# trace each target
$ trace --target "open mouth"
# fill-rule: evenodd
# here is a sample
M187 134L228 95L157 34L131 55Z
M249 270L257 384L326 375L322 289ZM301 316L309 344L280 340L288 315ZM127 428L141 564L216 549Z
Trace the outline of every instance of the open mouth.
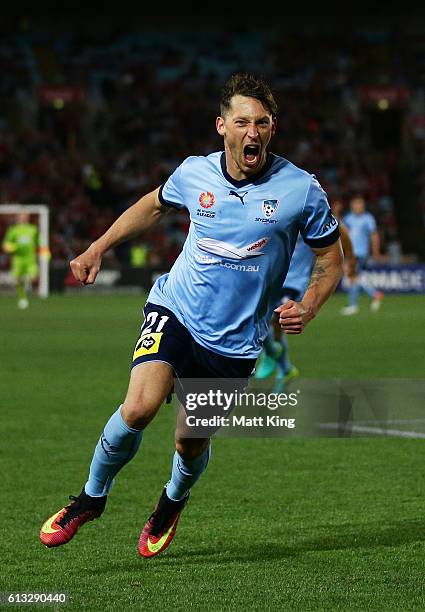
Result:
M243 150L244 154L245 161L249 164L254 164L259 161L260 146L255 144L247 144L249 145L245 145Z

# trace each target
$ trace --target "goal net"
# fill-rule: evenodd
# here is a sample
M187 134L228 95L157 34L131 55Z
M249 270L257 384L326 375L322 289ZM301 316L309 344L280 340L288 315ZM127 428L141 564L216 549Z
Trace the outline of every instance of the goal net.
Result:
M44 298L49 295L49 259L48 255L49 241L49 209L46 205L38 204L22 204L13 203L9 204L0 204L0 245L3 241L7 230L9 226L14 225L17 221L17 215L24 212L30 214L30 222L38 227L39 241L38 259L39 269L39 273L38 277L34 282L34 288L40 297ZM0 249L0 293L9 293L14 290L15 284L11 271L11 258Z

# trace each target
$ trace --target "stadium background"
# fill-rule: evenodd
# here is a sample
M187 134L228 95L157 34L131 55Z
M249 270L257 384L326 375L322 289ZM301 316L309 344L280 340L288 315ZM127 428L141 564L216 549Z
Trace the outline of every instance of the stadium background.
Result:
M155 29L143 13L133 22L124 16L101 16L93 10L92 18L67 15L60 17L22 17L4 26L1 47L0 202L47 203L51 212L52 281L54 290L62 289L68 261L102 233L119 214L140 196L165 180L180 161L190 154L205 154L222 146L214 126L220 87L232 71L249 70L265 76L273 85L280 107L279 129L271 148L317 176L331 200L341 199L346 203L353 190L365 193L369 209L377 218L387 264L414 264L425 259L425 177L424 46L420 22L397 15L384 21L379 17L337 21L319 17L304 24L302 38L297 29L302 21L293 16L272 30L268 25L254 30L237 24L223 31L210 19L210 30L180 20L172 28ZM188 218L184 213L167 218L163 226L133 244L121 245L104 263L113 268L135 266L168 269L178 254L187 232ZM1 268L6 270L9 260L2 254Z
M48 514L80 487L99 429L125 391L130 351L136 338L144 292L156 274L169 268L182 246L189 222L184 213L168 216L161 227L133 244L122 245L104 259L107 273L96 288L76 288L68 272L68 261L100 234L134 200L163 181L183 158L222 147L214 128L219 88L232 71L246 70L262 74L272 83L280 105L279 129L271 149L317 175L331 199L347 200L352 190L362 190L378 222L386 270L415 269L416 284L406 281L409 292L425 292L425 27L422 13L404 7L334 16L315 10L307 18L293 7L285 17L275 12L271 29L269 9L254 18L235 7L226 12L226 28L219 13L202 20L194 3L191 10L165 22L159 11L127 13L89 8L79 15L72 11L2 15L0 51L0 202L47 203L51 214L51 277L53 294L47 301L32 300L29 311L18 313L14 297L1 296L1 367L3 488L2 523L11 526L18 511L20 528L2 535L4 570L0 579L1 591L67 591L75 609L192 609L421 609L425 608L423 573L423 440L415 439L217 440L214 458L168 554L144 566L134 553L138 530L155 503L161 483L167 478L171 454L173 415L163 410L147 433L141 453L120 477L104 518L77 536L75 543L56 552L42 549L37 540L39 527ZM374 320L366 308L350 321L337 316L345 296L335 295L305 335L290 345L297 364L306 377L422 379L425 320L422 295L390 296ZM392 276L384 289L404 288L400 278ZM0 269L6 272L10 261L1 254ZM7 223L1 215L0 239ZM142 295L125 295L137 288Z

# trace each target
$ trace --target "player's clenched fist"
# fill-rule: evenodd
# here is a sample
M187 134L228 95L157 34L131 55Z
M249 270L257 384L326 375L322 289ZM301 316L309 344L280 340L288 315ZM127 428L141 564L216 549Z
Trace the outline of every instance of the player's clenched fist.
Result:
M313 316L306 310L302 302L296 302L290 299L289 301L275 309L275 312L279 314L279 323L283 331L287 334L300 334Z
M95 280L100 268L101 262L101 257L97 254L89 247L86 251L71 261L70 264L71 270L76 280L85 285L94 283Z

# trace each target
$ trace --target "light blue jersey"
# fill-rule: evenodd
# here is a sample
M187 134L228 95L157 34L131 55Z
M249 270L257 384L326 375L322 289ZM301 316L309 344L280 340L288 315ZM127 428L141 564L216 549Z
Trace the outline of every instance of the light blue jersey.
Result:
M371 234L377 230L376 222L372 214L366 212L359 214L349 213L342 219L347 228L353 245L354 256L358 258L368 258L370 251L370 240Z
M300 300L302 298L308 286L310 279L312 270L315 260L315 255L311 248L304 241L300 233L297 239L295 248L290 263L289 269L283 287L291 289L297 292Z
M151 290L147 301L169 308L199 344L219 354L231 357L256 358L261 351L273 310L282 290L282 280L286 275L299 231L310 246L324 247L334 243L339 237L338 224L331 212L325 193L315 178L283 158L270 153L263 169L254 176L240 181L234 180L227 172L224 152L217 152L205 157L188 157L174 172L162 187L159 194L161 204L179 209L188 208L191 222L188 235L181 253L169 273L160 277Z

